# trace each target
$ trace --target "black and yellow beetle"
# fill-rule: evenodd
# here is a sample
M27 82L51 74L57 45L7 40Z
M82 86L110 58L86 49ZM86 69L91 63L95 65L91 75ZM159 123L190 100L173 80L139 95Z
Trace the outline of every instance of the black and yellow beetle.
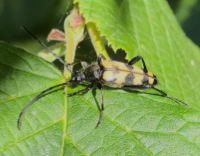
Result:
M70 67L71 65L66 63L49 49L48 47L41 42L34 36L25 28L23 27L30 35L34 38L45 48L51 53L62 63L63 63L72 74L71 78L68 82L56 85L45 90L39 94L24 108L19 117L18 124L18 128L21 129L22 120L27 109L31 105L40 97L45 93L50 90L57 87L66 85L75 84L79 84L82 82L87 82L90 84L84 89L74 93L68 94L68 97L73 96L78 94L89 90L93 88L94 84L98 84L97 85L101 92L101 112L96 128L100 125L103 117L104 106L103 99L103 90L102 86L105 85L110 87L119 88L142 89L146 89L150 88L156 90L164 96L170 98L187 105L186 103L180 100L175 98L168 95L164 92L154 87L155 85L159 84L159 82L155 75L147 70L144 60L142 56L138 56L134 58L126 64L121 62L113 61L105 61L107 60L102 61L102 55L99 55L96 63L88 66L86 62L81 62L83 67L81 70L73 72ZM143 69L133 65L142 59Z

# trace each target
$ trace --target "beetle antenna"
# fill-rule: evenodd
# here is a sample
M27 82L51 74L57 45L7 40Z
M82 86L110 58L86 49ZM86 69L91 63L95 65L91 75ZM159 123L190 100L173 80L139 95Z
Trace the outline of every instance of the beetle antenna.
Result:
M21 127L22 121L27 110L30 106L44 94L49 91L55 88L62 86L67 85L71 83L71 81L67 81L69 82L62 83L58 85L51 87L43 91L30 101L26 107L24 108L20 114L20 115L18 119L18 128L20 131Z
M153 86L151 86L151 88L157 91L163 95L163 96L177 101L182 103L187 106L188 106L188 104L176 98L166 94L166 93L161 90L158 89Z
M69 64L68 64L62 60L59 56L54 53L42 42L28 30L25 26L21 26L22 29L24 30L33 38L42 46L49 52L57 58L55 59L57 59L63 64L64 64L69 71L72 72L72 71Z

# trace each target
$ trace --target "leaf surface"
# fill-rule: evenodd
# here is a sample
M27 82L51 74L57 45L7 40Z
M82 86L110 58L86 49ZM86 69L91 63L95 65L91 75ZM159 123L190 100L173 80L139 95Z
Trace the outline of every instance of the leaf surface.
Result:
M115 50L119 48L126 50L128 60L139 54L143 56L146 62L147 68L157 76L161 84L158 88L173 96L181 99L189 104L189 108L170 99L164 98L157 93L151 90L141 91L133 91L104 87L104 94L105 112L102 124L98 129L95 129L100 113L98 107L100 103L100 92L95 88L83 94L68 98L63 95L63 89L58 89L49 93L38 100L28 110L20 132L16 125L18 116L24 106L36 95L43 90L51 86L61 83L63 78L59 71L53 66L41 59L26 53L19 49L4 43L0 43L0 71L1 75L0 86L0 108L1 112L0 119L0 138L4 138L0 143L0 155L95 155L176 155L200 155L200 146L199 95L199 83L198 78L199 68L199 49L189 40L185 36L180 28L171 12L167 3L163 0L157 1L150 0L120 1L92 0L78 0L81 11L87 21L93 21L103 36L104 35ZM81 86L74 88L68 90L74 92L79 90L85 86Z

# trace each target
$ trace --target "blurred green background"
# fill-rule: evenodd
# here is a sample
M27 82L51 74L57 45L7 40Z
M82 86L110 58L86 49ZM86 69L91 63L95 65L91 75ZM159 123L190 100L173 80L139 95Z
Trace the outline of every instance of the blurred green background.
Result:
M36 53L43 48L28 35L24 31L20 29L21 24L22 25L26 26L29 30L45 43L46 37L52 28L62 29L62 24L67 12L72 5L72 0L49 0L51 1L41 0L0 0L0 39L5 41L16 46L25 48L29 52Z
M23 25L27 27L31 32L48 45L51 44L46 42L46 37L52 28L57 28L63 31L63 27L62 23L72 7L72 0L52 0L48 1L44 0L0 0L0 40L3 40L9 43L22 48L31 53L36 53L43 48L28 35L20 29L20 26ZM168 2L177 19L187 36L196 44L200 47L200 0L168 0ZM86 40L77 48L86 51L91 54L90 56L95 58L95 55L89 39L87 36ZM126 55L119 51L118 53L125 56ZM84 57L83 55L79 54L78 57ZM117 59L114 54L112 59ZM83 60L87 61L88 56ZM113 53L111 50L110 53Z

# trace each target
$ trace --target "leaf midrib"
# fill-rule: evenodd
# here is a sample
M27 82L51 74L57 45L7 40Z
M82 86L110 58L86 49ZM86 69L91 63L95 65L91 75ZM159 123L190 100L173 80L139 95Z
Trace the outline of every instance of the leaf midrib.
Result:
M68 105L67 99L68 99L66 95L64 98L64 106L63 110L64 108L63 113L63 134L62 141L61 152L61 156L65 155L64 154L65 144L65 139L67 139L67 130L66 132L67 126L67 103ZM64 89L64 92L67 93L67 85Z

